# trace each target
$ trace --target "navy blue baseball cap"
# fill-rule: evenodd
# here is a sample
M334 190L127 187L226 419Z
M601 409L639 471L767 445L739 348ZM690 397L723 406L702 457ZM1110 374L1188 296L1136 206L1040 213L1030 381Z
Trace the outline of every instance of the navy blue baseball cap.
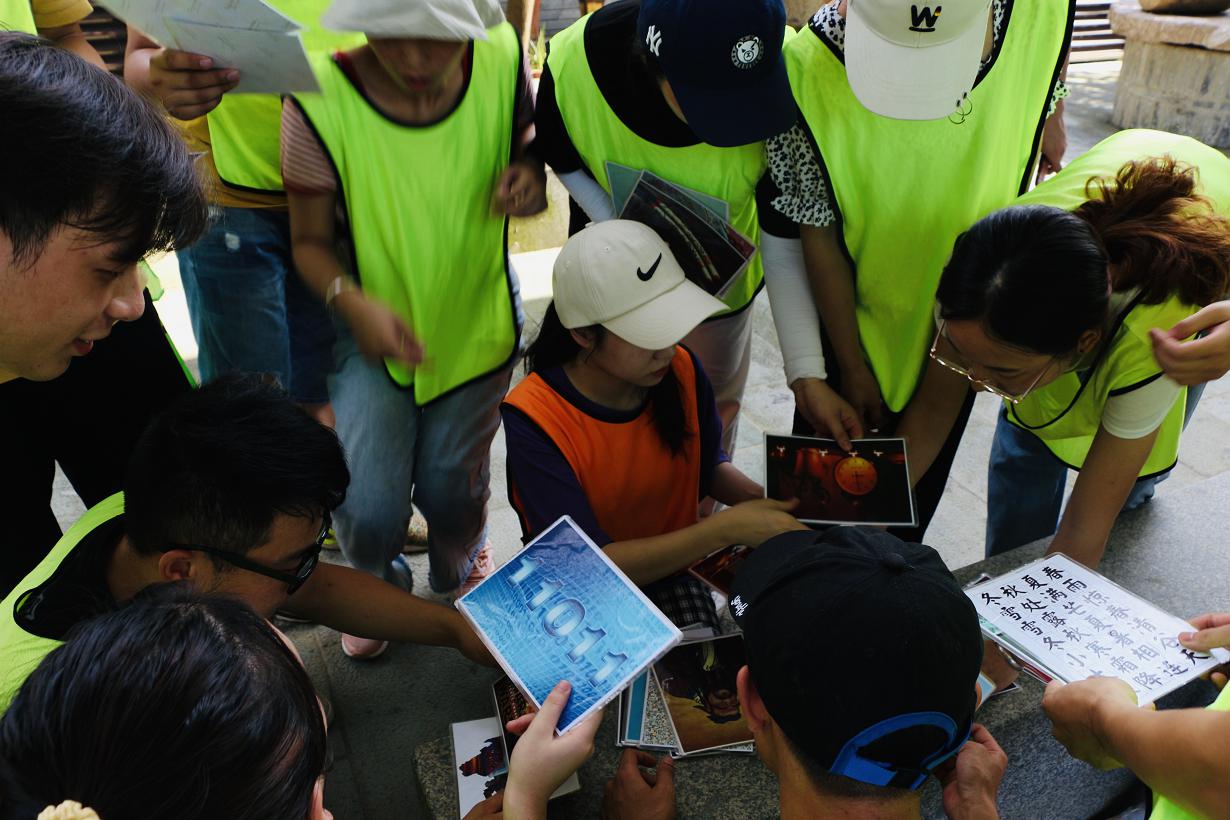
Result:
M770 715L796 748L832 773L875 786L917 789L935 767L961 749L971 732L983 643L976 610L938 554L931 547L903 541L883 531L866 527L835 527L823 532L790 532L772 538L750 554L734 580L729 608L744 635L749 673Z
M796 122L797 110L788 80L782 49L786 28L786 13L782 0L642 0L638 18L638 37L661 68L691 129L703 141L714 146L727 147L754 143L786 131Z

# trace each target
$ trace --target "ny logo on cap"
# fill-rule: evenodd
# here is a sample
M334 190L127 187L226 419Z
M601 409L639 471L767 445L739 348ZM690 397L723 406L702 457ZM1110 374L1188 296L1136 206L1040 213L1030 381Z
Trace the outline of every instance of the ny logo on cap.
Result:
M662 33L652 24L648 29L645 41L654 56L660 56L659 52L662 39Z
M911 5L911 12L912 24L909 29L912 31L927 33L935 31L935 26L942 11L942 6L936 6L933 13L930 6L923 6L921 11L917 5Z

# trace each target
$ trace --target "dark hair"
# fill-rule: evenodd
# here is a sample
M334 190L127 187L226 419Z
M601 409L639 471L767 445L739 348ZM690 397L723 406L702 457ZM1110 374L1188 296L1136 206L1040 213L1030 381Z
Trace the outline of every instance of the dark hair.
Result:
M682 453L684 443L695 433L688 429L681 391L673 369L668 368L666 376L656 385L649 388L647 396L655 429L663 442L676 457ZM570 331L562 325L552 301L548 306L537 336L526 353L526 372L539 371L567 364L586 352L573 338ZM608 332L600 324L583 329L594 334L596 346L601 346Z
M1105 320L1111 292L1140 287L1142 304L1158 304L1174 294L1188 304L1203 305L1221 298L1230 286L1230 222L1212 212L1210 201L1195 194L1196 174L1168 157L1126 163L1112 180L1093 178L1085 186L1089 199L1073 212L1044 205L1012 206L986 216L958 238L936 293L943 320L981 320L990 335L1002 341L1040 354L1061 355L1076 349L1081 333L1100 326Z
M257 375L230 374L183 395L150 423L131 455L124 482L126 533L134 549L150 555L176 543L193 543L243 554L267 541L276 514L318 518L342 504L350 477L336 433L314 420L279 387Z
M149 252L189 246L204 229L207 219L207 200L191 158L181 139L154 106L109 73L40 38L11 31L0 33L0 107L5 122L0 135L0 229L10 241L15 262L32 261L53 232L62 225L97 234L100 243L119 242L116 261L135 262Z
M223 596L198 596L177 583L149 587L127 606L80 625L63 645L52 651L23 684L0 724L0 819L27 820L49 805L72 799L95 810L104 820L144 820L148 818L256 820L301 820L309 813L313 786L323 772L326 758L325 726L313 686L303 667L266 621L240 602Z
M803 750L783 732L780 735L818 793L827 797L869 800L898 800L917 793L917 790L888 786L877 786L830 772L827 767ZM927 748L933 748L934 744L933 740Z

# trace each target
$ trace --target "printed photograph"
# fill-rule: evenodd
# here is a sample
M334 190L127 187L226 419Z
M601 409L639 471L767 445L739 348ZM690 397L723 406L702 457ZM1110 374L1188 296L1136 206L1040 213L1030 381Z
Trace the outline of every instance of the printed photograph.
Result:
M746 662L742 635L729 636L677 646L656 663L654 669L682 754L686 755L749 742L753 740L737 695L736 674Z
M451 724L455 771L458 788L459 816L465 816L473 806L503 789L507 779L507 766L497 718L492 717L467 722Z
M729 598L734 579L739 569L750 553L750 548L742 545L731 545L709 555L692 565L688 570L697 578Z
M851 450L843 451L833 439L794 436L766 435L765 486L767 497L782 500L797 498L800 502L793 514L803 523L830 524L852 523L873 525L910 526L917 524L916 510L908 471L905 440L900 438L872 438L851 440Z

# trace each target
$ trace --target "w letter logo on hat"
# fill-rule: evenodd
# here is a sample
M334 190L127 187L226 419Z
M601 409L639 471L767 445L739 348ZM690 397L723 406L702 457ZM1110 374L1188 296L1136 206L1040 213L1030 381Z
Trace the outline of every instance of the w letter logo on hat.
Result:
M660 56L659 52L662 39L662 35L655 25L650 25L648 29L645 42L654 56Z
M909 30L919 32L935 32L935 27L942 10L942 6L936 6L933 13L929 6L925 6L920 10L918 6L912 4L911 9L912 24Z

